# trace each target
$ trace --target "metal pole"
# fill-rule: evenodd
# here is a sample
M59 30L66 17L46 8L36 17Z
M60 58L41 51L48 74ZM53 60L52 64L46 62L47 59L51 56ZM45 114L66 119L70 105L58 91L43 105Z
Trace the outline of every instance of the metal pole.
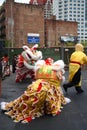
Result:
M63 45L65 44L61 43L61 57L64 62L64 49Z

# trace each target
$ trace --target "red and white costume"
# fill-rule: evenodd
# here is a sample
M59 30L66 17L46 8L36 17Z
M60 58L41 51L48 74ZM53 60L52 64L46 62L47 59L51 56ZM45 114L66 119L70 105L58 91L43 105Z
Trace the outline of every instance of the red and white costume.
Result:
M18 61L16 69L16 80L15 78L16 82L19 82L23 80L27 77L29 77L33 79L35 78L34 68L35 62L41 59L42 59L42 52L41 51L37 51L38 45L37 44L35 45L30 49L28 46L23 46L24 51L18 56Z

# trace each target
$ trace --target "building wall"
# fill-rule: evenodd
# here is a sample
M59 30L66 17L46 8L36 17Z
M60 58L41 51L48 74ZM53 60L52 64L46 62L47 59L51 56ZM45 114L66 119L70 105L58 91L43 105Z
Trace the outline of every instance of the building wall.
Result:
M13 2L12 4L8 2L8 3L5 4L6 14L6 39L11 39L11 42L13 38L13 43L14 45L12 46L18 47L22 47L22 45L27 44L27 34L30 33L39 33L40 35L40 43L42 47L44 43L44 12L43 5L39 6L33 5L34 6L27 4L23 4L15 3Z
M87 0L54 0L53 3L53 10L54 16L55 14L58 21L59 19L62 20L73 21L77 21L78 23L78 38L79 42L84 41L84 42L87 41Z
M77 22L68 22L60 20L50 19L52 20L46 20L46 37L48 46L57 46L61 44L60 39L61 36L68 36L66 35L71 36L77 36Z
M21 48L22 46L26 44L27 45L32 46L32 44L27 44L27 34L30 33L39 33L40 35L40 47L42 47L46 45L51 46L59 46L60 42L60 36L68 34L69 35L77 36L77 23L75 22L69 22L60 20L56 20L55 16L53 16L48 20L49 19L44 19L44 6L42 5L35 5L27 4L17 3L13 1L15 0L8 0L3 6L5 9L4 15L5 19L4 21L0 22L0 26L2 22L3 23L4 23L6 27L4 32L6 35L5 39L10 41L11 43L11 47ZM1 16L2 14L2 13L0 14Z

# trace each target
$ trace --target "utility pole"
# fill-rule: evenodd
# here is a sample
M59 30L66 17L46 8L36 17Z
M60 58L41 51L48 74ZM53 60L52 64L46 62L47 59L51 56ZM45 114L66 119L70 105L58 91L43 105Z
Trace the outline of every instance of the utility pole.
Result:
M14 37L13 30L14 21L13 18L13 3L11 1L11 37L12 49L14 47L13 42Z

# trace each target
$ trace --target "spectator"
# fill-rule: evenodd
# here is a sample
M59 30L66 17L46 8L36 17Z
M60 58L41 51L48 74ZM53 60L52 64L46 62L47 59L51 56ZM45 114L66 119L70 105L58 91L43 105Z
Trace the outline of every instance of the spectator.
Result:
M17 56L15 55L14 54L12 61L12 72L15 73L16 69L17 60Z
M10 69L9 65L6 65L4 69L3 78L7 77L5 76L10 76Z
M9 65L9 58L7 54L4 54L4 56L2 57L2 73L4 77L4 72L5 72L6 68L8 68L6 66L8 66ZM3 77L3 78L5 78Z

